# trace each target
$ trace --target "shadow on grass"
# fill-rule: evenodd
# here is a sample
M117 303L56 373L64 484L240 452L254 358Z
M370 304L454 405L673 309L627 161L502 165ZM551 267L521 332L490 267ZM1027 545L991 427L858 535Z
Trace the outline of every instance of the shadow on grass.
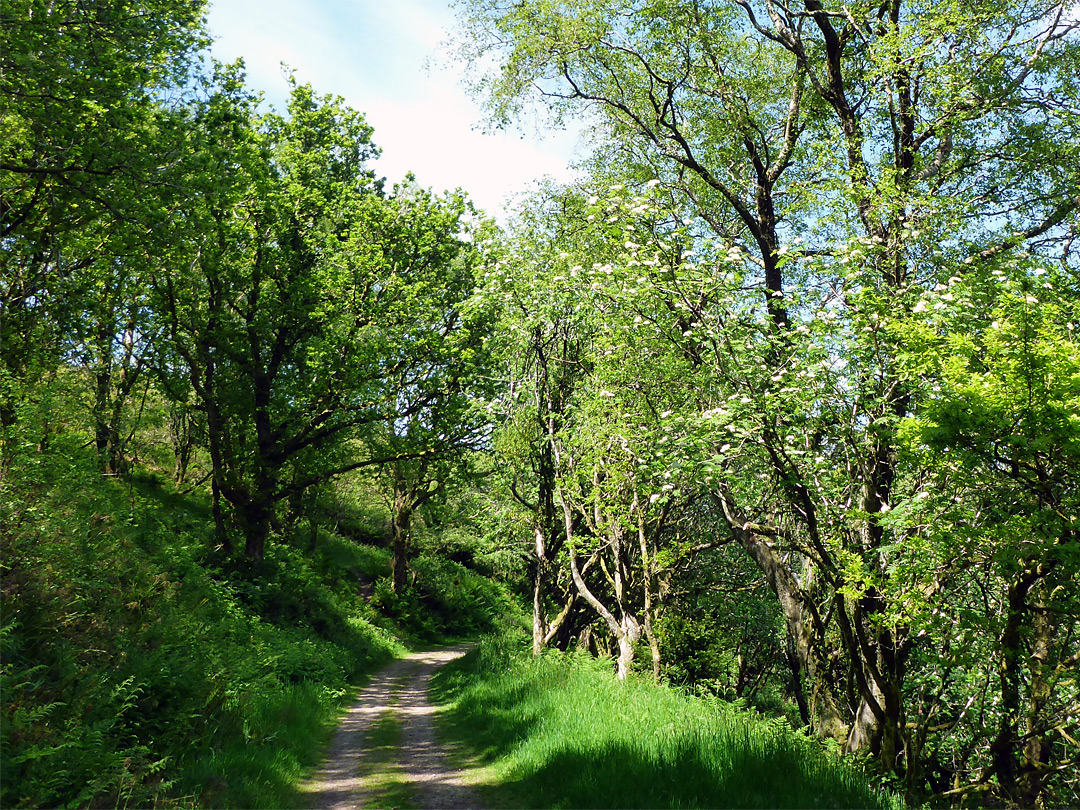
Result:
M471 694L462 696L459 691L470 675L452 661L434 675L428 694L434 704L443 705L458 700L442 719L442 725L449 737L463 742L464 751L475 763L488 764L505 755L527 739L540 720L538 713L523 708L533 702L529 700L537 690L534 684L524 683L499 691L497 698L493 695L488 701Z
M659 760L623 743L607 743L592 750L565 750L548 754L539 765L513 769L495 792L493 807L501 804L535 808L858 808L882 806L864 788L838 780L821 780L797 762L784 762L746 752L731 752L729 766L719 771L704 752L683 745Z

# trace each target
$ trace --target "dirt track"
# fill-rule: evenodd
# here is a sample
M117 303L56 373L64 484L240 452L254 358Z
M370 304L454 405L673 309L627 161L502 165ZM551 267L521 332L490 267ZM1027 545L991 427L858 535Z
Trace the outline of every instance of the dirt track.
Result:
M322 768L304 788L310 799L309 806L318 810L353 810L375 804L387 804L387 797L378 795L390 784L398 791L404 790L410 803L418 807L444 810L479 807L476 796L464 781L461 773L450 768L444 747L436 740L433 719L434 708L427 700L427 690L432 674L442 665L464 654L468 645L427 652L413 653L388 665L361 693L342 721ZM388 715L400 728L400 742L389 752L384 743L377 756L370 738L377 723L386 722Z

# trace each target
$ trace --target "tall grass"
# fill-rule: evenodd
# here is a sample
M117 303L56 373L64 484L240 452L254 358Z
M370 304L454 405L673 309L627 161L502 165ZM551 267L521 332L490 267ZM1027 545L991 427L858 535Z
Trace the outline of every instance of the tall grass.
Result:
M550 653L532 661L522 640L504 635L486 640L465 658L444 668L437 676L432 695L447 708L441 721L446 735L465 740L466 753L487 766L483 798L492 806L610 808L637 807L710 807L777 808L850 807L901 808L900 799L871 788L862 776L812 741L797 734L783 721L771 721L733 708L723 702L698 699L637 677L618 683L608 663L577 654Z

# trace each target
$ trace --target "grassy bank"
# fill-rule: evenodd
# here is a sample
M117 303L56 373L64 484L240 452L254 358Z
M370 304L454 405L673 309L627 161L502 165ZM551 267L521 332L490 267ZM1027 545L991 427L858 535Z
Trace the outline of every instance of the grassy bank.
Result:
M485 627L485 611L501 594L490 581L451 563L421 560L414 592L405 599L378 598L390 566L387 552L321 530L315 552L309 552L307 530L294 540L286 530L268 545L266 560L256 569L211 547L212 519L205 494L178 494L170 482L139 470L130 478L102 478L88 449L74 436L57 438L53 448L15 471L0 487L0 572L2 576L0 708L0 807L293 807L303 803L296 784L318 762L336 724L339 711L370 672L403 650L402 637L432 637ZM481 593L476 609L453 609Z
M608 663L580 655L549 654L532 661L523 640L511 636L487 639L474 652L437 674L433 694L447 709L441 719L446 736L465 741L465 755L486 766L480 791L488 806L609 808L628 807L714 807L775 808L850 807L901 808L901 800L871 789L863 778L812 741L799 736L784 722L770 722L717 701L703 701L641 679L617 682Z

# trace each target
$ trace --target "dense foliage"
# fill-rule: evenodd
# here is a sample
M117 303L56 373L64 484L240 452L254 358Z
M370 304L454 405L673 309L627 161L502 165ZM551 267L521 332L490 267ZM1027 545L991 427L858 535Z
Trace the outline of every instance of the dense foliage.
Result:
M326 534L320 553L310 557L294 546L278 545L269 552L261 572L218 559L211 551L208 499L177 494L167 482L143 473L130 481L102 481L91 452L69 438L6 487L3 503L3 721L2 802L5 807L200 805L205 806L287 806L297 803L294 781L304 766L314 765L352 682L400 650L400 643L361 596L361 583L389 574L389 555Z
M206 60L199 2L22 2L0 8L0 528L3 545L3 804L283 804L350 684L410 635L426 639L485 630L514 613L505 585L531 604L534 666L504 656L517 681L585 678L577 692L619 690L570 649L611 657L621 681L661 680L703 699L671 716L728 740L729 701L772 717L757 757L803 765L856 804L873 798L820 750L843 754L914 804L1028 806L1080 804L1080 334L1080 198L1080 40L1063 3L856 3L684 0L460 0L462 54L495 123L508 124L535 100L559 117L586 115L595 147L576 186L541 186L497 229L458 192L434 194L409 177L391 189L370 168L378 150L363 114L294 80L286 110L267 109L237 66ZM664 758L623 709L614 743L567 732L605 755L576 762L597 771ZM692 752L694 780L727 784L724 768Z
M1078 215L1080 102L1078 25L1064 3L949 4L893 0L852 4L625 0L495 2L462 0L460 48L496 126L510 123L530 104L548 108L554 119L587 115L595 147L582 184L527 199L503 243L491 245L483 296L498 303L511 387L495 406L503 420L496 444L512 464L510 491L533 538L534 650L579 639L616 654L620 675L631 671L637 645L648 645L654 672L769 701L786 692L802 725L868 758L914 801L1034 804L1077 801L1078 491Z

